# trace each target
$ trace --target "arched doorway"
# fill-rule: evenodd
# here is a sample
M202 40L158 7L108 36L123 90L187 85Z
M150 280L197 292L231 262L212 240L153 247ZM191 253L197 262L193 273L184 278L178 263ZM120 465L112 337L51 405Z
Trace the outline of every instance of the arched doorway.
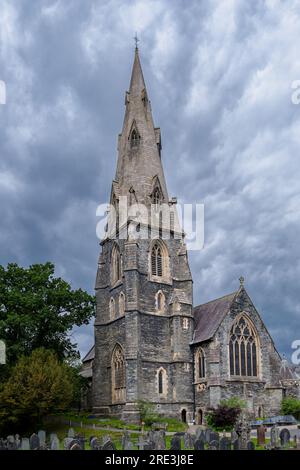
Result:
M202 409L199 409L197 415L197 423L198 425L202 425L203 423L203 413Z
M185 409L184 408L181 412L181 418L182 422L186 423L186 415L187 413Z

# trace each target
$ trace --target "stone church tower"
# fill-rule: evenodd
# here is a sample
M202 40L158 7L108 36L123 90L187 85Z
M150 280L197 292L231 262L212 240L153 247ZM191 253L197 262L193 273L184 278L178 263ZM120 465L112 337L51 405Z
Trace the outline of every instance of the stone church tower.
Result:
M179 228L176 210L176 198L169 199L161 159L161 140L160 129L154 127L150 103L145 85L138 52L136 47L129 92L125 96L125 114L122 132L118 139L118 158L116 175L112 185L110 201L112 208L109 221L114 221L101 243L102 251L99 258L96 287L97 310L95 324L95 348L93 366L93 386L92 391L93 411L99 415L115 415L127 420L137 420L139 399L154 403L158 413L177 417L180 411L183 420L191 420L193 411L193 359L190 344L193 339L194 323L192 301L192 281L183 234ZM130 214L124 217L124 209Z

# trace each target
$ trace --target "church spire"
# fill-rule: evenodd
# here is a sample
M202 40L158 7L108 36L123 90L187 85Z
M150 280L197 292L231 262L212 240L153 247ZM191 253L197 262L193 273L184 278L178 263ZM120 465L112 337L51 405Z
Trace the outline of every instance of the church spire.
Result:
M161 144L160 129L154 127L150 101L149 100L140 60L138 47L136 45L129 90L125 96L125 104L126 108L123 125L122 132L119 136L118 145L118 160L115 180L113 184L112 193L112 197L126 196L130 199L134 196L134 203L138 202L149 206L154 197L154 192L159 193L161 202L168 203L168 195L161 160Z

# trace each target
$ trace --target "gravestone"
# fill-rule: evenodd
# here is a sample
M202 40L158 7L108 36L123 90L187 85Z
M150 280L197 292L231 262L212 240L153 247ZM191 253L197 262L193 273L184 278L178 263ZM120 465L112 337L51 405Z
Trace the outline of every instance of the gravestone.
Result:
M30 449L33 450L38 450L40 446L40 441L38 435L34 433L34 434L31 435L30 440Z
M116 450L115 444L110 440L107 440L104 444L102 449L105 451L112 451Z
M137 445L139 450L144 450L145 442L143 435L140 434L139 437Z
M75 432L73 428L69 428L68 432L68 436L66 437L74 439L75 435Z
M75 439L68 437L64 439L64 448L65 450L69 450L70 449L70 445L73 441Z
M209 450L218 450L219 448L219 441L215 440L211 440L209 444Z
M44 430L40 430L38 431L38 435L40 442L41 446L42 445L46 443L46 432Z
M231 431L231 442L233 442L238 439L238 436L235 429Z
M21 448L21 442L20 437L17 433L15 436L16 450L17 448L17 450Z
M10 436L7 436L6 442L6 446L7 450L16 450L17 446L16 448L15 437L12 435L8 435Z
M53 450L59 450L60 448L60 443L58 438L56 434L52 437L52 440L50 442L50 449Z
M82 450L80 445L78 441L74 440L73 443L72 442L69 449L70 451L77 450Z
M219 445L219 449L222 450L230 450L231 448L231 443L230 439L226 437L222 437L220 440Z
M127 449L128 445L127 444L130 440L129 432L126 430L125 430L122 436L121 444L122 448L122 450L129 450Z
M157 436L155 444L156 446L156 450L165 450L166 448L165 430L161 430L157 432Z
M0 451L5 450L6 450L6 444L3 438L0 438Z
M234 441L233 442L233 450L240 450L240 442L239 438Z
M170 450L181 450L181 438L178 436L174 435L171 440L171 443Z
M252 442L251 440L247 442L247 450L255 450L255 446L253 442L253 440Z
M278 430L275 424L271 427L270 434L270 440L271 446L272 448L276 448L278 443Z
M287 428L283 428L280 432L279 436L280 438L281 445L284 447L288 445L290 441L290 432Z
M212 431L210 430L212 429L207 428L204 433L205 439L205 443L209 443L210 441L210 435Z
M21 443L21 450L30 450L30 442L28 438L22 438Z
M203 438L201 439L196 439L194 445L194 450L204 450L204 440Z
M155 450L155 446L153 441L145 441L144 446L144 450Z
M101 443L99 439L95 436L91 436L90 439L90 446L92 450L101 450Z
M108 435L104 435L102 439L102 445L103 447L105 443L109 441L111 441L111 437Z
M257 429L257 442L259 446L264 446L266 442L266 429L264 425L260 425Z
M247 448L247 443L250 439L251 429L251 427L245 415L242 415L235 428L239 441L240 450L246 450Z
M213 441L215 441L219 442L219 436L218 432L211 431L209 435L209 443Z

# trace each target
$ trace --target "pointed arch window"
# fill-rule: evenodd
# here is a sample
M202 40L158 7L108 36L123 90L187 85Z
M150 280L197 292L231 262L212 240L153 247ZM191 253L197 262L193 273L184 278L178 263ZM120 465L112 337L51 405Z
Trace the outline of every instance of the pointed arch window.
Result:
M258 377L258 357L259 345L258 336L254 328L248 318L244 314L236 320L231 329L229 343L229 351L230 375L236 376Z
M162 253L161 246L158 244L154 244L151 254L151 263L152 275L162 277L163 273L163 266Z
M126 375L125 358L123 349L118 343L114 349L112 356L112 394L113 402L116 403L120 402L124 402L126 398Z
M150 273L153 280L159 282L163 280L163 279L168 280L169 276L169 258L168 251L165 244L160 240L156 240L153 244L150 253Z
M156 211L157 211L160 205L161 201L161 194L159 188L155 188L153 192L152 201Z
M165 369L161 367L157 372L157 390L159 395L161 396L165 396L167 393L167 373Z
M121 292L119 296L119 315L122 316L125 314L125 296L123 292Z
M118 245L114 244L112 251L111 262L111 284L113 285L120 280L121 280L122 272L122 262L120 252Z
M206 376L206 365L205 356L204 352L202 348L199 348L196 353L195 362L195 369L196 380L204 379Z

